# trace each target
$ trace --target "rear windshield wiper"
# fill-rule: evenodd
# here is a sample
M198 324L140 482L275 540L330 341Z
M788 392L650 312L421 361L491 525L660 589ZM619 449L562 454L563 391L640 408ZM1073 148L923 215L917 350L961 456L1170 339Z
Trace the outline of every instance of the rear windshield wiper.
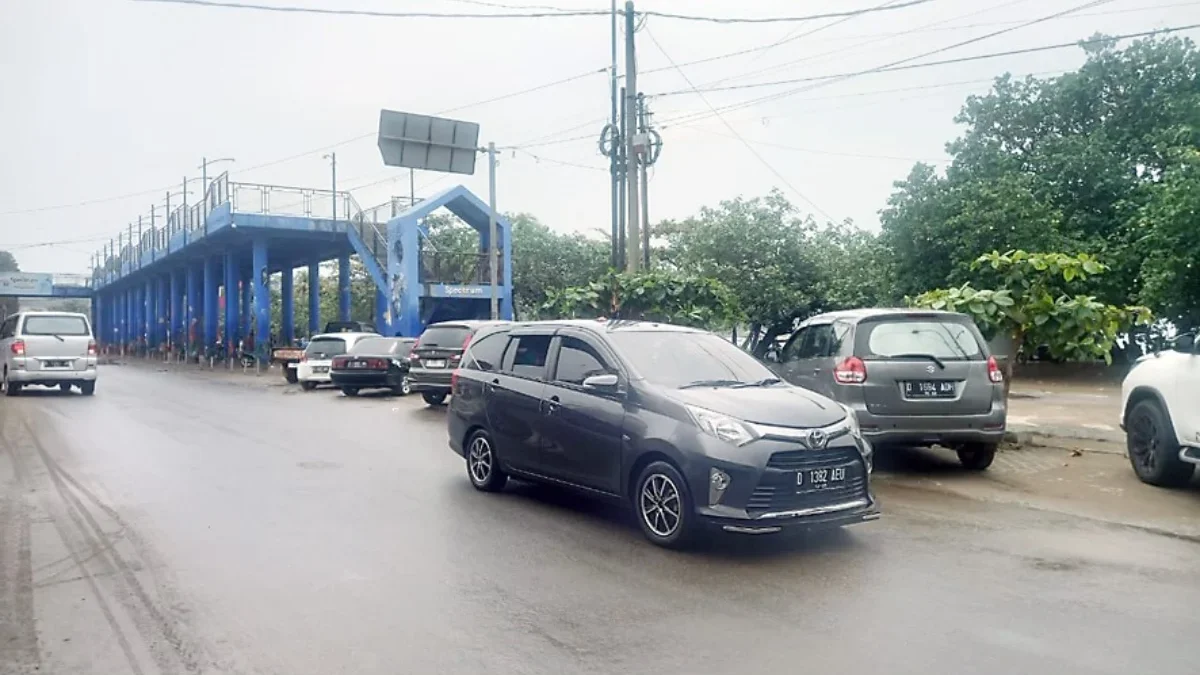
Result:
M739 380L725 379L710 379L708 380L699 380L680 385L678 389L684 389L702 387L732 387L750 384Z
M937 364L940 369L945 370L945 363L937 357L931 354L904 353L906 354L896 354L890 355L886 358L901 359L921 359L930 360Z
M52 334L52 336L61 342L65 342L65 338L57 334Z
M780 383L783 381L779 378L775 377L769 377L757 381L749 382L743 382L736 385L730 385L736 388L765 387Z

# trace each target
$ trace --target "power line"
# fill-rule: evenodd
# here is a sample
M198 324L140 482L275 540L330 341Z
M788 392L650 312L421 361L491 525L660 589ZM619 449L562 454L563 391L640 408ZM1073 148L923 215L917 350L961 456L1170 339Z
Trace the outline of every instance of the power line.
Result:
M527 155L532 158L537 162L544 162L567 167L583 169L601 172L608 174L610 169L606 167L598 167L556 159L539 155L521 148L514 148L514 151Z
M834 218L797 188L765 159L715 108L700 91L695 92L710 110L749 151L757 160L805 202L831 222ZM659 50L675 68L688 85L695 90L695 86L683 70L676 64L674 60L654 36L647 25L646 34Z
M733 136L691 125L676 125L721 137L739 140L757 145L810 154L861 159L935 163L940 164L947 163L951 160L944 158L937 159L931 158L909 157L828 151L794 146L769 141L755 140L747 140L738 136Z
M556 8L552 11L487 13L397 12L374 10L274 5L267 5L249 2L206 0L133 0L139 2L162 4L178 4L214 8L251 10L282 13L295 13L383 18L479 19L510 19L608 17L612 15L610 9L589 10L568 10ZM926 3L932 0L910 0L903 4L880 8L866 8L800 16L746 17L723 17L694 15L655 11L641 11L636 13L642 16L686 21L722 24L758 24L803 22L823 19L853 16L901 8Z
M1148 31L1089 39L1085 40L1004 51L936 61L877 68L849 73L814 76L767 82L706 88L699 89L706 92L737 90L798 83L842 79L859 75L892 72L953 64L1076 47L1104 42L1165 34L1200 28L1200 24L1191 24L1183 26L1170 27ZM695 93L691 89L682 89L663 93L654 96L668 96Z
M855 15L848 17L843 17L837 20L802 33L797 33L802 27L794 29L778 41L772 43L762 48L755 48L758 53L754 60L759 59L769 51L781 45L799 40L857 18ZM899 0L889 0L876 8L882 9L894 4Z

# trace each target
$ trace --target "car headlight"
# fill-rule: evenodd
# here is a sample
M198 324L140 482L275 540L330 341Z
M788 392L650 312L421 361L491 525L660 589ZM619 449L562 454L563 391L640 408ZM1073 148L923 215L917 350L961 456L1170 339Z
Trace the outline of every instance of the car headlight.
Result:
M862 440L861 428L860 428L856 413L853 409L848 406L842 405L846 413L846 423L852 436L856 439Z
M758 439L760 435L755 430L742 420L723 414L686 404L685 407L699 428L706 433L714 437L737 446L741 446Z

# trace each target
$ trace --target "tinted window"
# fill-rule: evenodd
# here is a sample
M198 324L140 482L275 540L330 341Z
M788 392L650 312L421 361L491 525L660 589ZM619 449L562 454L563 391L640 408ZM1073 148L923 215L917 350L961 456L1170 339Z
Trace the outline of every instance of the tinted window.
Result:
M555 380L561 382L581 385L587 377L612 371L605 364L602 357L593 347L582 340L572 337L564 337L561 342L556 369Z
M83 317L75 316L31 316L26 317L22 333L26 335L89 336L90 332L86 321Z
M863 326L868 332L865 357L886 357L910 354L931 355L944 360L982 358L981 348L968 324L952 321L922 320L891 321L873 322Z
M350 349L350 354L361 355L393 355L401 357L406 357L415 341L413 340L382 338L368 338L357 341Z
M539 379L545 376L545 367L551 339L550 335L525 335L514 339L514 346L507 351L511 353L512 364L510 370L512 374L528 378Z
M467 326L439 326L435 325L428 328L420 337L420 348L461 349L471 332Z
M504 351L508 341L507 331L489 334L473 341L470 345L464 360L464 368L485 371L495 371L500 369L502 364Z
M316 338L309 343L305 350L305 354L310 356L319 355L326 357L331 357L344 354L347 352L345 340L338 338Z
M609 338L639 373L649 381L667 387L676 387L700 381L713 380L752 382L774 377L771 371L753 357L721 337L705 333L662 331L614 331Z

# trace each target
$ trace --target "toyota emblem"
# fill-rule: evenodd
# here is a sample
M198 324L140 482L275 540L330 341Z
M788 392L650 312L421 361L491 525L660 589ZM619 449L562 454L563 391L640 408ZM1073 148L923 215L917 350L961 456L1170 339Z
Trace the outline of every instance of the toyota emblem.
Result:
M826 432L819 429L813 429L808 432L807 439L807 444L811 450L819 450L824 449L827 443L828 439Z
M927 372L931 374L935 372L935 367L932 365L928 365L926 368Z

